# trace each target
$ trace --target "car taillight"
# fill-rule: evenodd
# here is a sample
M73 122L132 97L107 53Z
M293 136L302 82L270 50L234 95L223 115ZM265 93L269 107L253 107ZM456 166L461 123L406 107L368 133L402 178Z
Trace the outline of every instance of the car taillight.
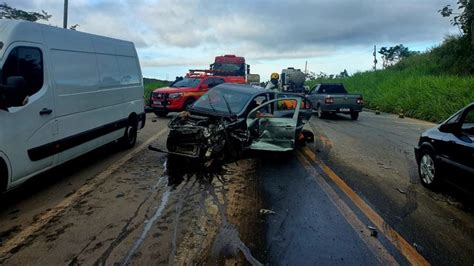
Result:
M330 96L327 96L325 99L325 104L333 104L334 102L334 98Z
M356 102L356 103L361 105L362 103L363 105L363 98L361 97L359 97Z

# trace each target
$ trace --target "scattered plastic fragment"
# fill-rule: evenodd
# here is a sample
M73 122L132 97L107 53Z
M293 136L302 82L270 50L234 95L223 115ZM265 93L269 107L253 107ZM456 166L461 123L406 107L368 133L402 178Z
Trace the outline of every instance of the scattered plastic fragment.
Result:
M271 214L275 214L275 212L271 210L265 209L260 209L260 214L265 215Z
M405 193L407 192L399 188L396 189L396 190L403 194L407 194Z
M376 228L372 226L368 226L368 230L369 229L371 233L369 234L373 237L377 237L378 233L378 232Z

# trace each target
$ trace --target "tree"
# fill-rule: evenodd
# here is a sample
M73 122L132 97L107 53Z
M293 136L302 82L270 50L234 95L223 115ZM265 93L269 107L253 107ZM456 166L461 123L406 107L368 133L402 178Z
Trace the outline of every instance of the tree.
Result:
M306 73L306 80L316 80L317 77L315 72L309 71Z
M416 52L409 51L408 47L404 47L403 44L401 44L391 47L381 47L381 49L377 52L382 55L383 63L383 67L385 68L393 65L397 63L402 59L406 57L408 57Z
M474 23L474 0L458 0L457 5L458 3L458 9L461 12L453 12L453 9L448 5L444 6L443 8L437 11L444 17L452 17L450 21L453 26L457 26L463 34L469 36L473 33Z
M0 4L0 19L17 19L30 21L35 22L39 20L43 20L48 21L50 17L52 16L43 10L42 9L41 13L35 12L29 12L14 8L10 7L9 5L4 2L3 4Z
M317 79L327 79L330 77L325 73L320 71L318 74L316 74Z
M336 76L339 78L344 78L349 77L349 75L346 69L345 69L338 75Z

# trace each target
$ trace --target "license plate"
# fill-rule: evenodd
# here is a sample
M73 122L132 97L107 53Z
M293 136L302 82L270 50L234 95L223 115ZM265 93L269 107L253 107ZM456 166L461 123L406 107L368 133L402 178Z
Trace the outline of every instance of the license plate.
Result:
M340 108L339 111L342 112L350 112L350 108Z
M156 105L161 105L163 104L159 101L153 101L153 104Z

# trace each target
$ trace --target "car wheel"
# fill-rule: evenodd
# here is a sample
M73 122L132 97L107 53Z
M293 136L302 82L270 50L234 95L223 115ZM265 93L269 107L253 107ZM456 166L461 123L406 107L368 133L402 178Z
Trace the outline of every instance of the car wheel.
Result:
M317 114L318 118L322 119L323 118L324 118L326 114L325 114L324 110L323 112L321 106L318 106L317 110Z
M428 188L433 189L437 187L440 181L441 177L441 170L438 166L438 164L435 159L434 152L427 149L423 149L420 153L420 158L418 164L419 174L422 185Z
M164 111L154 111L155 115L159 117L166 117L168 114L168 112Z
M129 120L129 123L125 130L124 136L119 140L120 145L125 149L129 149L135 146L137 139L137 133L138 129L137 128L138 126L136 121L132 119L133 120Z
M359 116L359 112L353 112L349 115L351 115L351 120L357 120Z
M191 99L187 101L184 106L184 110L187 110L185 111L189 110L189 108L193 105L195 101Z

